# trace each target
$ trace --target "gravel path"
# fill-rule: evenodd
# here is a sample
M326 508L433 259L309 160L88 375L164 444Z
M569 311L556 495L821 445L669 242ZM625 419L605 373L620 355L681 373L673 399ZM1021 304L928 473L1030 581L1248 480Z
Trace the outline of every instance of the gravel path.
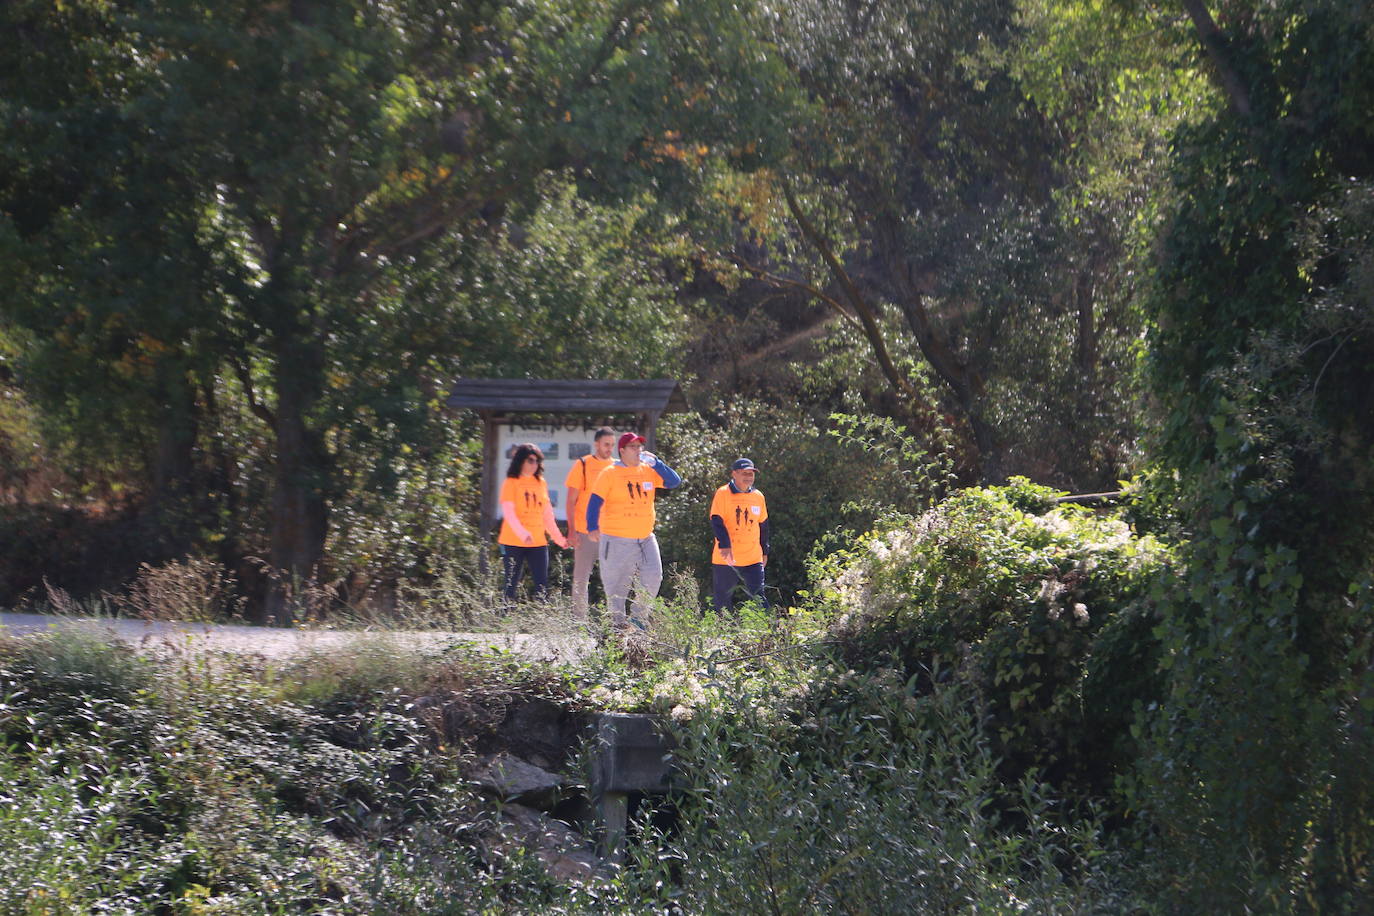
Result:
M423 631L344 631L280 629L250 626L104 618L78 618L19 613L0 613L0 635L23 635L67 629L91 631L148 651L216 651L258 655L271 660L373 640L436 650L459 643L471 644L477 651L493 648L514 652L532 660L567 662L584 658L595 647L591 638L572 636L548 636L528 634L454 633Z

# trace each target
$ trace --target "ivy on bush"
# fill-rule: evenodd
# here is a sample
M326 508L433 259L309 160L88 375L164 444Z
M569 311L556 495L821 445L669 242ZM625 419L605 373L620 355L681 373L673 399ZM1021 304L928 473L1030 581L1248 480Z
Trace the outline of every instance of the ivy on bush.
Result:
M1136 536L1117 513L1100 513L1056 500L1065 494L1017 478L1008 486L962 490L919 518L894 518L816 568L821 593L840 614L834 627L844 665L857 668L897 668L919 685L939 676L966 680L982 700L1009 773L1042 770L1053 780L1074 780L1092 792L1107 792L1131 748L1132 708L1156 696L1158 659L1149 594L1150 583L1171 560L1171 550L1152 536Z

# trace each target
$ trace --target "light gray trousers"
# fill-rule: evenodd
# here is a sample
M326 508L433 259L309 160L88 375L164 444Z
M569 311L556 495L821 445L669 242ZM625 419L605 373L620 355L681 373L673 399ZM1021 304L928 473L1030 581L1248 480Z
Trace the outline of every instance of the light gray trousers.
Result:
M626 603L629 596L632 581L637 575L639 581L629 608L631 617L647 627L649 621L650 610L648 602L657 596L663 577L662 564L658 544L654 535L639 539L613 536L602 533L599 542L599 558L601 578L609 606L612 626L623 626L626 621Z
M592 542L586 533L582 532L574 549L573 573L571 591L573 613L579 618L586 618L588 613L589 599L589 583L592 570L596 564L601 544Z

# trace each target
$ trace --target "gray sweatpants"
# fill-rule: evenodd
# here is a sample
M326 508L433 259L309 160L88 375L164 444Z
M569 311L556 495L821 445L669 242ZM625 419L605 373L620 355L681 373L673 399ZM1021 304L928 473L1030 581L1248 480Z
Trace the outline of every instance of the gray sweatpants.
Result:
M649 623L650 608L648 602L656 597L662 581L663 571L658 544L654 535L639 539L613 536L602 533L599 542L600 573L610 612L612 626L623 626L626 621L626 605L632 581L637 575L639 580L629 610L632 618L645 626Z

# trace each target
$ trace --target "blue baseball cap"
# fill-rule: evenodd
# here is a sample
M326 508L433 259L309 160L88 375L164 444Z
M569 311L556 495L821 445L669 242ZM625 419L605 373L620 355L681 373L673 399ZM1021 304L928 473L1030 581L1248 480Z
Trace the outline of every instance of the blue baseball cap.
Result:
M747 469L752 470L756 470L754 463L749 458L739 458L734 461L731 466L731 471L743 470Z

